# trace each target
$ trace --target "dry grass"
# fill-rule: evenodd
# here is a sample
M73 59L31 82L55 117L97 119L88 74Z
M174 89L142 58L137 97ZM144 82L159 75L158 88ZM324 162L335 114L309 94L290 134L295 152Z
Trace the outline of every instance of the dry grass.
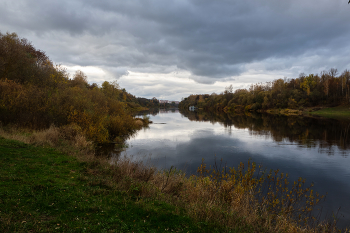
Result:
M198 221L211 221L233 228L239 226L249 225L253 226L255 232L337 232L334 222L320 224L311 215L311 211L321 198L308 187L304 187L305 180L301 179L288 185L287 176L276 171L263 172L256 168L255 163L249 163L245 168L243 162L237 169L217 166L208 169L204 163L198 168L198 175L189 177L174 168L164 171L158 171L153 167L146 165L139 161L135 161L128 157L122 157L112 164L106 158L93 156L93 146L83 136L79 127L75 125L70 125L59 128L52 126L48 129L40 131L32 131L20 129L14 127L0 128L0 136L36 145L53 147L77 157L81 160L88 161L87 173L101 175L107 178L103 181L105 186L117 186L120 190L136 196L153 198L168 202L186 211L189 216ZM311 227L309 223L315 223Z
M227 172L216 169L207 169L203 163L199 170L199 175L189 177L173 168L167 171L158 171L154 168L145 165L141 162L136 162L127 157L120 159L106 170L106 175L111 176L120 189L137 196L156 198L173 204L186 210L187 214L198 221L212 221L232 228L247 225L253 226L256 232L336 232L335 222L325 223L320 223L311 216L311 210L319 201L320 197L312 192L311 187L304 187L305 180L300 179L293 184L289 190L286 185L286 176L275 171L267 173L263 176L255 177L255 165L250 163L245 171L242 163L238 169ZM265 185L268 191L264 193L262 189Z
M20 141L29 144L40 146L49 147L53 147L64 153L70 154L74 155L78 157L90 158L94 157L94 147L92 142L87 140L80 128L80 127L75 124L71 124L62 127L58 127L51 125L48 129L42 130L33 130L21 128L14 126L14 125L3 127L2 128L0 124L0 136L9 139Z

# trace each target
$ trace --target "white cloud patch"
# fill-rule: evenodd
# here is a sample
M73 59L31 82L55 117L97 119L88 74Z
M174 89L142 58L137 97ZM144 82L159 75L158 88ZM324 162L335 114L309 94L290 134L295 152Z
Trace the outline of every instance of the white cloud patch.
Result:
M188 77L191 77L191 75L188 71L176 71L171 73L166 74L148 73L141 73L131 72L126 76L122 76L118 81L121 87L125 88L130 91L134 95L142 97L151 98L155 97L158 99L176 100L180 101L182 97L186 97L193 94L219 93L223 91L225 87L231 84L236 85L232 82L216 82L213 84L207 85L209 84L198 83Z
M90 83L94 83L101 84L105 81L113 81L113 80L109 74L105 71L102 69L98 67L88 66L79 66L77 65L73 66L69 66L65 65L62 67L66 68L67 72L70 74L70 78L73 78L75 72L79 70L83 72L87 75L89 84Z

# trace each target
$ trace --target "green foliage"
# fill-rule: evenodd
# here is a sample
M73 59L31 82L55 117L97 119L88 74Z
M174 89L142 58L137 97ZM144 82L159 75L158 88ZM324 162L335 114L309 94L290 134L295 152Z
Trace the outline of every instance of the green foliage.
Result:
M350 117L350 109L347 107L339 106L341 107L330 108L326 108L313 112L310 113L310 114L323 116L324 117L334 118L341 119L349 119ZM344 129L348 129L350 127L345 125L344 124Z

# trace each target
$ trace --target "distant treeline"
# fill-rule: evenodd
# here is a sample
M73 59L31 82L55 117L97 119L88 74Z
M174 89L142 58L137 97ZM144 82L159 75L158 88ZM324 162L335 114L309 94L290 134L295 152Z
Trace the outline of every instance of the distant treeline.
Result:
M90 140L97 142L105 142L123 137L140 128L140 123L133 118L131 112L159 105L157 99L149 100L141 98L137 98L129 93L125 89L121 89L116 81L112 82L105 82L100 86L95 83L89 84L86 75L78 70L71 79L66 70L59 65L55 65L44 52L35 48L28 40L19 38L15 33L0 34L0 124L12 124L33 129L40 129L48 127L52 124L59 127L70 125L70 128L78 129Z
M187 108L190 106L195 106L199 108L228 112L259 111L270 109L288 108L293 109L303 109L304 107L323 106L336 106L345 103L349 103L350 99L350 71L346 70L339 75L337 69L332 68L328 71L324 71L319 74L309 74L311 75L300 74L299 78L293 79L284 78L275 80L271 82L252 84L249 89L240 89L233 91L232 85L226 87L224 93L216 94L191 95L180 102L180 108Z
M166 108L177 107L178 105L173 101L166 103L160 103L160 101L154 97L151 99L144 98L138 97L136 99L138 103L142 106L148 107L151 108L159 107L162 108Z

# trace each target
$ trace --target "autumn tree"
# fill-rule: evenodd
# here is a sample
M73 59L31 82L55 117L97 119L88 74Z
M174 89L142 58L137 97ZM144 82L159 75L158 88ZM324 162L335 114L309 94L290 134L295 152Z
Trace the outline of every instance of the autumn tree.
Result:
M36 84L43 80L35 80L41 78L40 71L46 69L48 65L51 66L51 65L45 53L39 50L36 50L33 46L28 40L19 38L16 33L8 33L4 35L0 33L0 78L5 79L14 80L23 83L36 81Z
M311 88L315 86L316 84L316 76L315 78L314 74L310 74L309 76L305 77L303 82L300 85L301 88L305 91L306 91L306 92L309 97L311 89Z
M72 86L77 86L83 88L83 87L87 87L88 84L87 77L84 72L83 72L79 70L75 72L72 82Z
M13 80L19 83L26 84L31 83L43 87L54 88L60 83L68 81L68 75L65 69L59 65L55 66L49 59L45 52L34 48L34 47L28 40L19 38L16 33L8 33L4 35L0 33L0 79L4 79Z

